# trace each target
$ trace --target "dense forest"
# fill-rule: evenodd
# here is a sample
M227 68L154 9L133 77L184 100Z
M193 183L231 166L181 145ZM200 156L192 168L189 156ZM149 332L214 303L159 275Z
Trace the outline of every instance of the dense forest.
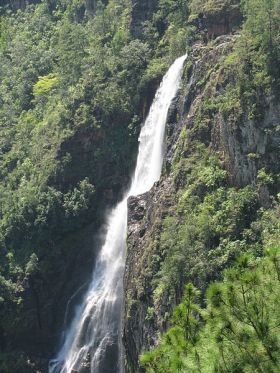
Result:
M48 361L57 350L68 300L88 281L100 242L100 231L108 210L119 201L129 184L137 153L139 133L161 79L173 61L187 52L181 89L170 111L166 136L166 154L162 179L144 199L147 206L138 222L138 232L129 233L125 280L124 325L125 366L127 372L169 373L182 372L275 373L280 371L280 318L279 314L280 284L280 0L26 0L6 1L0 3L0 373L47 372ZM132 217L135 204L132 200L129 209Z

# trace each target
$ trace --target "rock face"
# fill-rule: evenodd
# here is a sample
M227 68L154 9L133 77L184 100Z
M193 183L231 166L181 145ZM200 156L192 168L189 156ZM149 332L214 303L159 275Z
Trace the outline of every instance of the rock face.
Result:
M207 5L201 6L200 9L196 9L197 13L196 17L194 20L194 22L200 31L203 36L204 33L207 39L213 39L219 36L224 35L235 32L240 26L242 22L243 18L242 14L240 10L240 0L228 0L220 2L218 1L212 3L212 6L208 8Z
M147 349L156 343L156 332L159 330L163 331L166 325L156 325L149 314L149 307L153 289L152 282L154 274L159 270L159 266L157 262L157 244L156 235L161 229L161 223L164 216L164 209L171 205L172 191L170 180L165 180L163 184L159 185L155 185L151 191L141 196L130 198L129 203L128 226L128 242L126 266L124 282L126 291L126 297L124 313L124 339L127 356L126 363L126 368L128 372L133 372L137 370L138 364L138 358L141 351ZM154 240L152 244L150 242L150 235L153 235ZM166 305L162 305L162 313Z
M274 131L277 126L277 119L279 116L280 105L272 97L260 95L258 99L261 106L262 116L258 119L249 119L245 112L241 114L237 111L232 115L225 117L221 112L213 110L211 114L209 125L202 128L196 128L195 120L199 106L207 99L211 96L215 95L220 91L225 89L228 81L223 88L223 70L218 73L214 71L210 74L207 86L202 94L197 88L197 83L201 81L203 72L207 67L217 65L222 56L229 54L236 37L223 36L216 39L216 44L213 49L205 53L199 45L195 46L193 52L193 70L191 80L187 94L185 98L185 108L182 120L186 121L186 126L191 129L193 139L199 139L209 146L216 152L223 153L226 168L230 176L230 183L238 187L256 183L257 174L257 170L263 167L270 169L273 168L277 158L277 150L279 146L279 131ZM214 84L210 82L218 79ZM192 101L191 105L188 103Z
M207 29L207 33L209 38L213 38L230 33L236 30L240 25L242 21L242 16L239 7L238 1L230 7L226 7L218 10L214 13L204 13L200 15L202 21L202 25Z
M218 154L228 175L227 184L238 188L248 185L259 189L260 203L264 206L269 206L271 202L267 187L257 187L258 175L260 169L279 171L279 164L280 132L278 128L280 105L272 97L259 94L262 116L249 119L249 114L236 108L234 115L228 115L215 108L207 109L207 113L201 114L203 103L225 90L232 78L221 66L221 61L231 52L237 36L222 36L216 39L212 47L208 48L201 44L195 45L188 63L189 67L186 72L181 91L170 110L166 134L166 155L162 179L150 192L129 200L128 231L128 246L124 284L125 288L124 325L124 342L126 354L126 372L141 372L139 365L139 354L157 344L158 333L167 329L165 314L170 312L172 303L180 302L182 288L179 286L172 300L162 297L158 303L154 300L155 284L163 258L160 248L160 234L162 233L164 216L178 203L176 186L172 180L171 170L175 157L187 158L191 155L192 144L198 141L205 145L211 152ZM188 130L189 142L178 155L178 142L182 132ZM200 289L206 285L199 278L190 278ZM199 115L201 124L196 121ZM225 28L217 33L224 32ZM208 275L213 278L214 274Z
M226 166L230 173L232 183L239 186L251 184L255 185L257 178L257 172L260 168L265 167L272 168L274 163L277 162L277 149L279 149L280 141L279 131L275 131L272 136L271 130L277 127L277 120L280 114L280 105L274 103L271 97L263 97L263 103L265 110L265 115L261 122L257 123L252 120L247 120L243 122L241 126L229 128L228 123L221 116L217 116L216 121L216 125L212 132L213 144L213 149L224 149L226 156Z

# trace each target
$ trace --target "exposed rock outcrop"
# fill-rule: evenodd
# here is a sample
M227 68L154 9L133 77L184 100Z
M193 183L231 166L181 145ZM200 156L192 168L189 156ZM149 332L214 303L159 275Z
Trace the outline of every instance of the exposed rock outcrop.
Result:
M139 355L143 349L147 349L156 343L156 334L159 330L163 331L165 325L155 325L152 315L149 315L149 307L153 289L152 282L154 274L159 270L159 262L157 256L158 249L157 234L161 229L161 223L164 216L164 211L171 205L172 193L172 188L170 180L166 180L161 184L157 185L149 192L141 196L130 198L129 203L128 228L128 244L125 276L124 281L126 292L126 299L124 313L124 318L125 322L124 333L125 348L127 353L126 368L128 372L134 372L138 365L138 359ZM169 305L162 305L162 311ZM154 239L152 243L150 240L151 234Z
M200 9L196 9L197 13L193 20L196 25L200 31L202 35L205 34L208 39L212 39L222 35L224 35L235 32L240 26L242 22L243 18L240 8L240 0L226 0L228 1L215 2L209 8L206 3L203 7L202 5Z
M218 155L228 176L227 185L239 188L248 185L259 190L260 205L269 206L271 202L268 186L259 186L258 176L260 169L279 171L278 161L280 144L280 132L278 128L278 120L280 113L280 105L272 97L264 95L258 98L263 116L250 118L245 108L234 108L234 115L223 112L218 107L211 107L204 110L205 103L225 91L234 78L223 66L224 57L230 54L238 36L223 36L218 38L210 48L200 44L194 46L183 82L181 91L171 107L167 127L167 142L164 174L160 182L149 192L142 196L130 199L129 204L128 231L128 248L125 277L124 343L126 350L126 367L128 372L139 372L139 354L157 344L158 340L158 333L164 331L167 327L165 314L170 312L173 304L180 301L183 283L179 285L172 301L163 295L157 304L154 295L156 279L163 259L160 247L160 236L165 215L172 212L178 202L177 187L173 182L171 172L175 157L185 159L191 156L193 147L198 141L206 146L210 151ZM204 268L204 279L193 277L188 279L202 289L206 286L205 277L212 280L218 275L209 267ZM188 139L178 154L178 140L183 132L187 130ZM200 257L193 258L193 265L199 264Z

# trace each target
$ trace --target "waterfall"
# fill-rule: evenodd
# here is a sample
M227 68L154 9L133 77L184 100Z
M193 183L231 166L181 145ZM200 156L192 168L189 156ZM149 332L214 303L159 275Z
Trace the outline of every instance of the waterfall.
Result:
M123 279L125 259L127 217L127 200L129 196L141 194L150 190L154 183L159 180L162 169L165 127L169 107L179 87L184 63L186 55L177 59L166 74L157 92L147 118L141 130L139 141L139 149L136 167L130 189L122 200L111 212L108 217L105 242L97 259L90 285L80 306L76 309L74 318L66 333L63 345L55 359L49 362L49 373L119 373L123 371L121 353L121 316L123 297Z

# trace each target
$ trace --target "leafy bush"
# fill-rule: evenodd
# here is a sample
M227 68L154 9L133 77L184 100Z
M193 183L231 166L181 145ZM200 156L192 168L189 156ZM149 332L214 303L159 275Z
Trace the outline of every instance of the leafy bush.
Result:
M58 77L54 74L50 74L48 75L43 77L39 77L39 78L38 82L34 85L33 90L34 97L35 96L37 96L41 95L46 94L52 90L56 85L58 81Z

